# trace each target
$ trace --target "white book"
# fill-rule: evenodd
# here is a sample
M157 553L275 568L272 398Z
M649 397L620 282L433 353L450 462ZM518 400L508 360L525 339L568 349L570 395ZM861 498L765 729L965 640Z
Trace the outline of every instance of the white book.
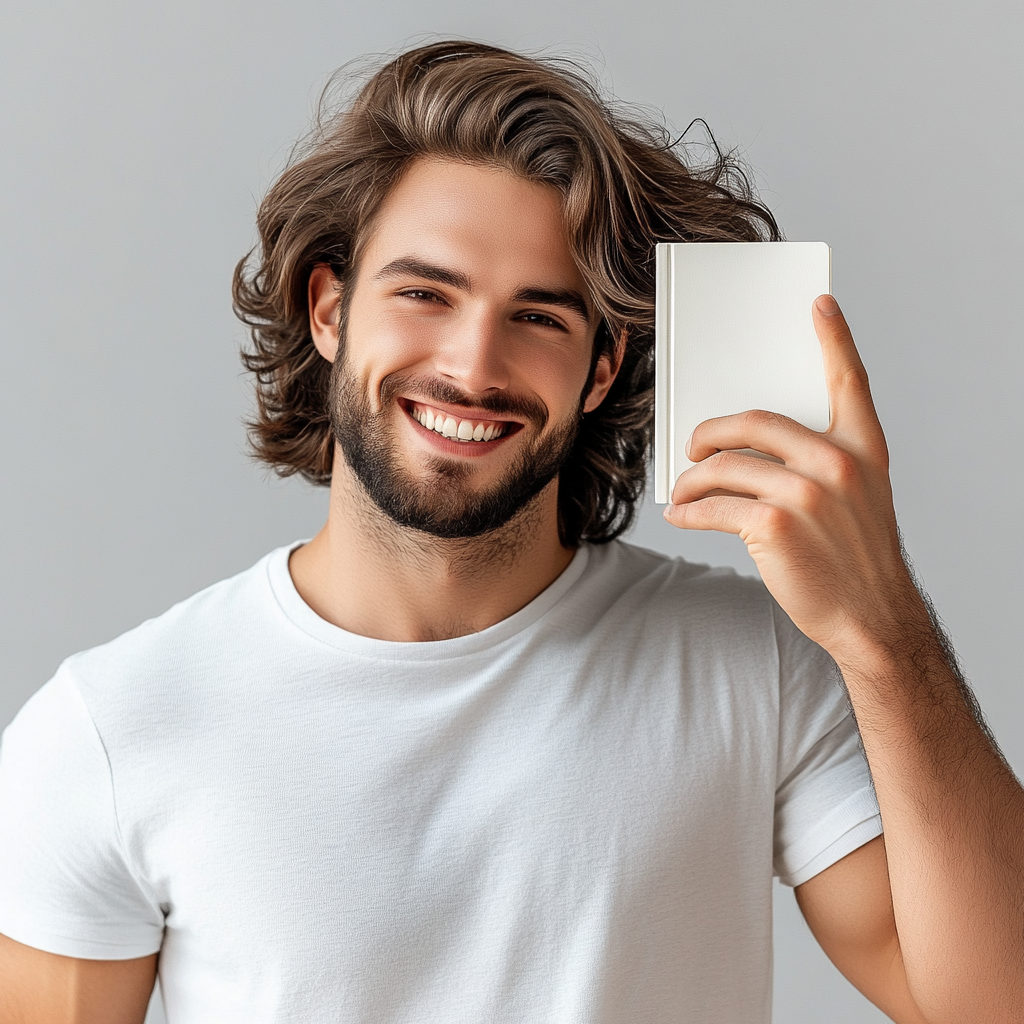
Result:
M831 292L831 252L825 242L717 242L713 243L663 243L656 246L656 375L654 424L655 502L667 503L678 475L693 465L685 456L685 444L694 428L703 420L759 408L782 413L819 432L828 429L830 412L821 351L812 320L812 302L818 295Z

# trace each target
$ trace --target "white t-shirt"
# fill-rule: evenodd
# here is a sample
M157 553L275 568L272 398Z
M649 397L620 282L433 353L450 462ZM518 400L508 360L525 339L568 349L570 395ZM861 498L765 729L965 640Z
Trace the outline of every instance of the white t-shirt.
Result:
M581 549L561 577L522 610L481 633L438 642L384 642L348 633L317 617L291 584L285 548L104 646L69 658L5 731L0 759L0 931L26 944L73 957L120 959L160 952L160 975L169 1024L481 1024L620 1024L624 1021L753 1024L770 1020L772 874L797 885L881 832L878 811L844 689L828 656L796 630L758 582L619 543Z

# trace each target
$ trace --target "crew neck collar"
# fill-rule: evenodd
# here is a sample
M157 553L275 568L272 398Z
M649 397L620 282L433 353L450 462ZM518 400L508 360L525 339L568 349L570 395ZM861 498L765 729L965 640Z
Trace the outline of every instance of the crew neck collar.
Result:
M460 657L489 649L530 627L551 610L583 575L590 558L590 548L584 544L577 550L569 564L553 582L526 605L508 617L479 632L444 640L404 642L376 639L347 631L323 619L306 604L296 589L289 570L289 555L307 541L300 540L271 552L265 561L269 585L282 612L299 629L314 639L338 649L362 656L395 661L434 661Z

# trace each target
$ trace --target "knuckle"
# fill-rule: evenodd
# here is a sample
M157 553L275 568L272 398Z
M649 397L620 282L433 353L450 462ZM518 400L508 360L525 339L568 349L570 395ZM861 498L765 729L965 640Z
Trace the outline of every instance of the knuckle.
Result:
M774 429L785 421L785 417L777 413L762 409L754 409L743 413L743 425L758 432Z
M827 481L832 485L840 489L848 489L858 484L861 476L860 467L855 457L850 453L837 447L832 447L826 457L824 467L824 474Z
M742 465L743 456L732 450L723 450L717 452L706 461L715 467L726 471L738 468Z
M840 382L843 388L854 393L863 394L870 394L870 387L868 375L863 365L847 366L843 371Z
M775 537L780 536L788 532L791 526L793 518L791 513L787 509L777 506L765 504L760 507L761 526L769 537Z
M794 483L795 501L803 509L812 513L820 511L824 502L825 494L824 490L818 482L807 478L798 478Z

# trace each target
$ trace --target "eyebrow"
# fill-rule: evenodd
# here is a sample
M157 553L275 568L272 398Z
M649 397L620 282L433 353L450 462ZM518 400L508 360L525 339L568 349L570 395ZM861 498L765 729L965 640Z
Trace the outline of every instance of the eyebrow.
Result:
M544 304L563 308L574 313L589 326L591 319L591 312L583 296L574 290L550 290L534 288L525 288L513 294L513 301Z
M472 291L468 276L458 271L431 264L413 257L403 257L390 262L374 275L374 279L379 280L406 275L411 275L467 291Z
M402 257L387 264L374 275L375 280L410 275L466 291L472 292L470 279L466 274L412 257ZM535 303L563 308L573 313L589 325L591 318L591 310L583 296L573 289L555 290L533 287L519 289L512 297L512 301Z

